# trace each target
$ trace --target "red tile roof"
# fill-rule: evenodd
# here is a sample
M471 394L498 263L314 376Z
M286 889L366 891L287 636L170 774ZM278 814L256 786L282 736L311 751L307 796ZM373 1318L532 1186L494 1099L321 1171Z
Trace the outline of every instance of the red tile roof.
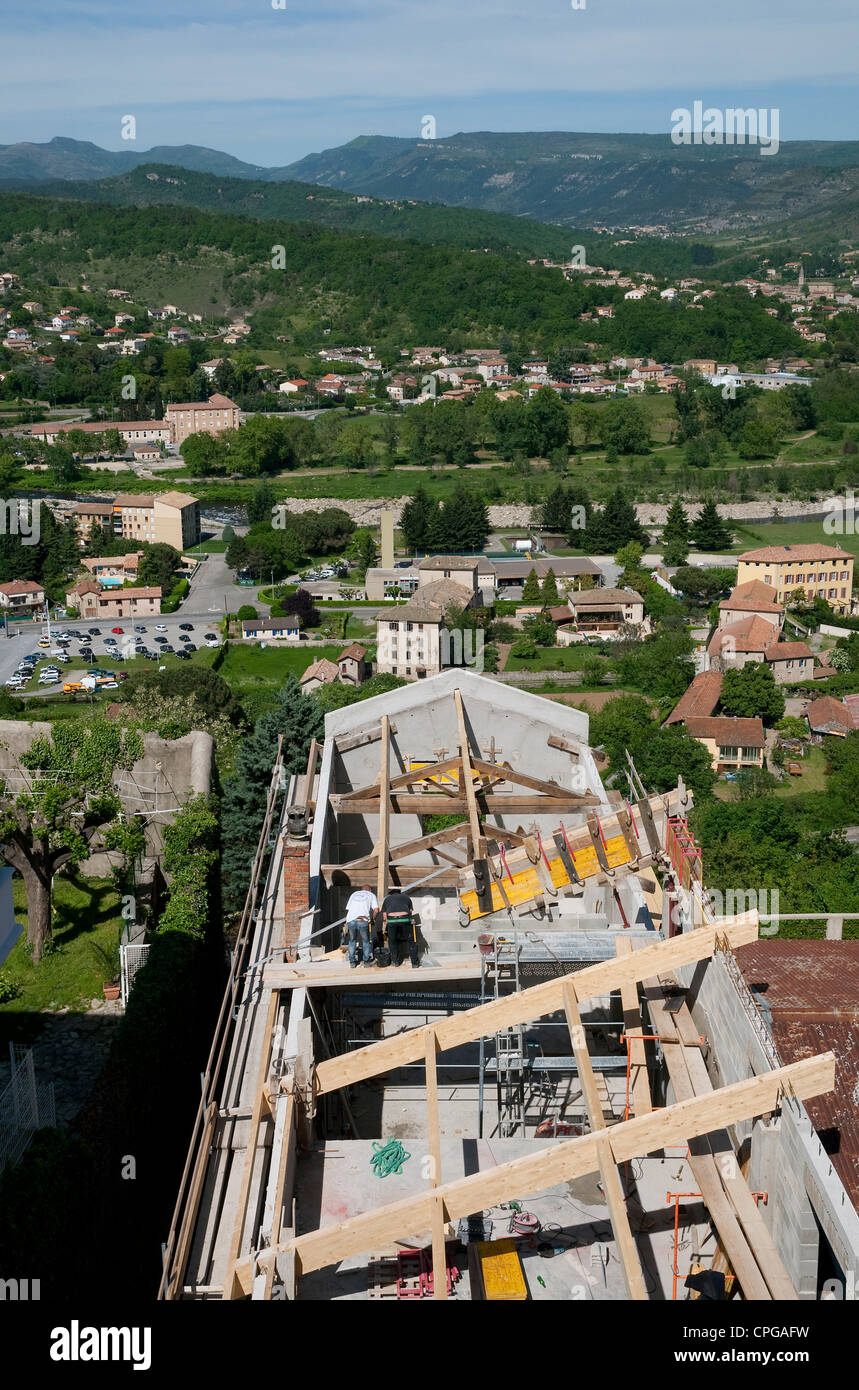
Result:
M776 642L765 653L765 660L771 662L785 660L807 659L813 661L813 654L810 648L804 642L797 641L793 642Z
M836 559L854 559L849 553L839 549L820 544L809 544L806 545L770 546L747 552L738 557L740 562L802 562Z
M822 732L851 732L859 727L845 704L831 696L823 696L808 705L805 712L811 730Z
M362 661L366 656L367 648L359 643L353 643L340 653L337 661L351 660Z
M765 742L762 722L760 718L740 718L723 716L708 718L686 718L686 726L692 737L712 739L719 745L725 747L763 747Z
M33 581L25 580L17 580L6 583L0 584L0 591L10 597L22 594L43 593L43 586Z
M773 643L773 639L777 632L772 623L756 615L728 624L715 632L708 645L708 651L711 656L720 656L724 646L733 651L745 653L754 652L764 653Z
M745 610L783 613L783 607L774 600L772 587L759 580L754 580L735 587L728 598L721 601L719 607L725 610Z
M697 674L665 722L669 725L683 722L689 717L710 717L714 712L720 699L722 684L722 675L714 670Z

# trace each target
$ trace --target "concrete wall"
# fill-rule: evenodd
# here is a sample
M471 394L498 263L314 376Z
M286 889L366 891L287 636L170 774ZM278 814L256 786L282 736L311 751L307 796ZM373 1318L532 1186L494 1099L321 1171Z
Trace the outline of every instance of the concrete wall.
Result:
M144 753L129 772L118 772L113 781L120 791L125 809L130 813L141 811L146 813L146 856L158 855L163 846L163 827L173 821L175 810L196 794L208 795L211 789L215 741L203 731L193 731L182 738L168 741L153 733L143 734ZM14 769L37 736L50 737L53 727L47 722L25 722L0 720L0 769ZM114 854L95 854L81 867L84 875L104 877L119 857Z
M859 1218L815 1133L802 1102L785 1102L779 1118L768 1123L758 1120L733 1127L738 1143L751 1139L751 1153L748 1177L751 1190L768 1192L768 1203L760 1208L801 1299L817 1298L819 1240L818 1221L843 1271L859 1269ZM762 1073L781 1063L765 1024L750 998L745 1002L721 955L675 971L678 981L690 990L689 1005L698 1028L711 1042L706 1064L714 1086L728 1085Z

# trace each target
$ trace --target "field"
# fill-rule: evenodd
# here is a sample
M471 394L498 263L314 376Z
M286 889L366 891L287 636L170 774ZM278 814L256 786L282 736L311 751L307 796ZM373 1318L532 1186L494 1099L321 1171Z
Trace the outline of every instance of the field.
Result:
M828 534L824 529L822 519L817 521L800 521L786 520L746 525L736 531L737 537L730 553L739 554L747 550L766 546L777 545L823 544L835 546L859 557L859 519L854 524L855 534Z

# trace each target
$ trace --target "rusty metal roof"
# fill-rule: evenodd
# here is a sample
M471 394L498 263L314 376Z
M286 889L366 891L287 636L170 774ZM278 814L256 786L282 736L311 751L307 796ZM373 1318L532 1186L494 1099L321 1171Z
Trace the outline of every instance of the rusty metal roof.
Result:
M831 941L816 939L761 940L738 949L736 955L749 986L757 993L765 1012L770 1012L773 1037L782 1060L786 1064L830 1050L836 1055L836 1082L834 1090L805 1101L806 1109L823 1146L854 1205L859 1207L859 941Z

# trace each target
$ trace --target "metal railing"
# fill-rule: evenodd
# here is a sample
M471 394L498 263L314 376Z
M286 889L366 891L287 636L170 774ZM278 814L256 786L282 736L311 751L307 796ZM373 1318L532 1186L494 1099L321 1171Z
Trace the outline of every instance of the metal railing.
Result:
M53 1083L37 1083L32 1051L10 1042L11 1080L0 1094L0 1173L8 1165L19 1162L38 1129L55 1126L55 1104Z

